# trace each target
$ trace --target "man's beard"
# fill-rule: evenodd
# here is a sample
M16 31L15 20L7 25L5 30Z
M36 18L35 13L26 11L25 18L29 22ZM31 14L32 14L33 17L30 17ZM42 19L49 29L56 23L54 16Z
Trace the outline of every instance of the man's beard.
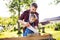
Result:
M34 14L36 12L31 12L31 14Z

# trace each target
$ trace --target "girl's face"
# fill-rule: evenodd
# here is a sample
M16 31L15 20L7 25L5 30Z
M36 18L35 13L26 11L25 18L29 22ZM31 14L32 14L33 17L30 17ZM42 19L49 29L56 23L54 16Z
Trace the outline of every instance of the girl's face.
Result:
M36 18L32 17L30 18L30 22L35 22Z

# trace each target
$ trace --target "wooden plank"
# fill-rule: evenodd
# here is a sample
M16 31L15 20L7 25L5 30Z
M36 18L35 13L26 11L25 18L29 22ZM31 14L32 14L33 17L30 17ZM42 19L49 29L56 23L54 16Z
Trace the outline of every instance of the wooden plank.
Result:
M12 38L8 38L0 39L1 40L57 40L55 39L49 34L45 34L43 35L36 35L24 37L20 37Z

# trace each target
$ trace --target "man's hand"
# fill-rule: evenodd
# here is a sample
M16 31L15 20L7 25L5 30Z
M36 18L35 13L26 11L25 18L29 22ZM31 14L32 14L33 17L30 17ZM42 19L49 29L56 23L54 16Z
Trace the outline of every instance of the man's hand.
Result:
M38 29L36 25L35 28L36 29Z
M27 22L25 22L24 26L29 27L31 25Z
M37 26L33 27L38 31L38 27Z
M25 22L21 20L18 20L18 22L19 22L25 26L28 27L30 26L29 22Z

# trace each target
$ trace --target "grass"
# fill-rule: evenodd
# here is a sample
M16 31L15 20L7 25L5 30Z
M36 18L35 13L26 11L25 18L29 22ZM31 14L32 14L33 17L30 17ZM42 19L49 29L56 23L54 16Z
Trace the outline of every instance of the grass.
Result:
M7 31L5 32L1 32L0 34L0 38L9 38L14 37L18 37L17 32L18 31L15 31L11 32ZM52 28L45 28L45 32L48 33L52 34L53 38L57 39L55 40L60 40L60 31L56 31Z
M46 27L45 32L48 33L52 34L53 38L57 39L55 40L60 40L60 31L56 31L52 28L47 28Z
M16 32L12 32L6 31L8 32L4 32L0 33L0 38L7 38L14 37L18 37L17 32L16 30Z

